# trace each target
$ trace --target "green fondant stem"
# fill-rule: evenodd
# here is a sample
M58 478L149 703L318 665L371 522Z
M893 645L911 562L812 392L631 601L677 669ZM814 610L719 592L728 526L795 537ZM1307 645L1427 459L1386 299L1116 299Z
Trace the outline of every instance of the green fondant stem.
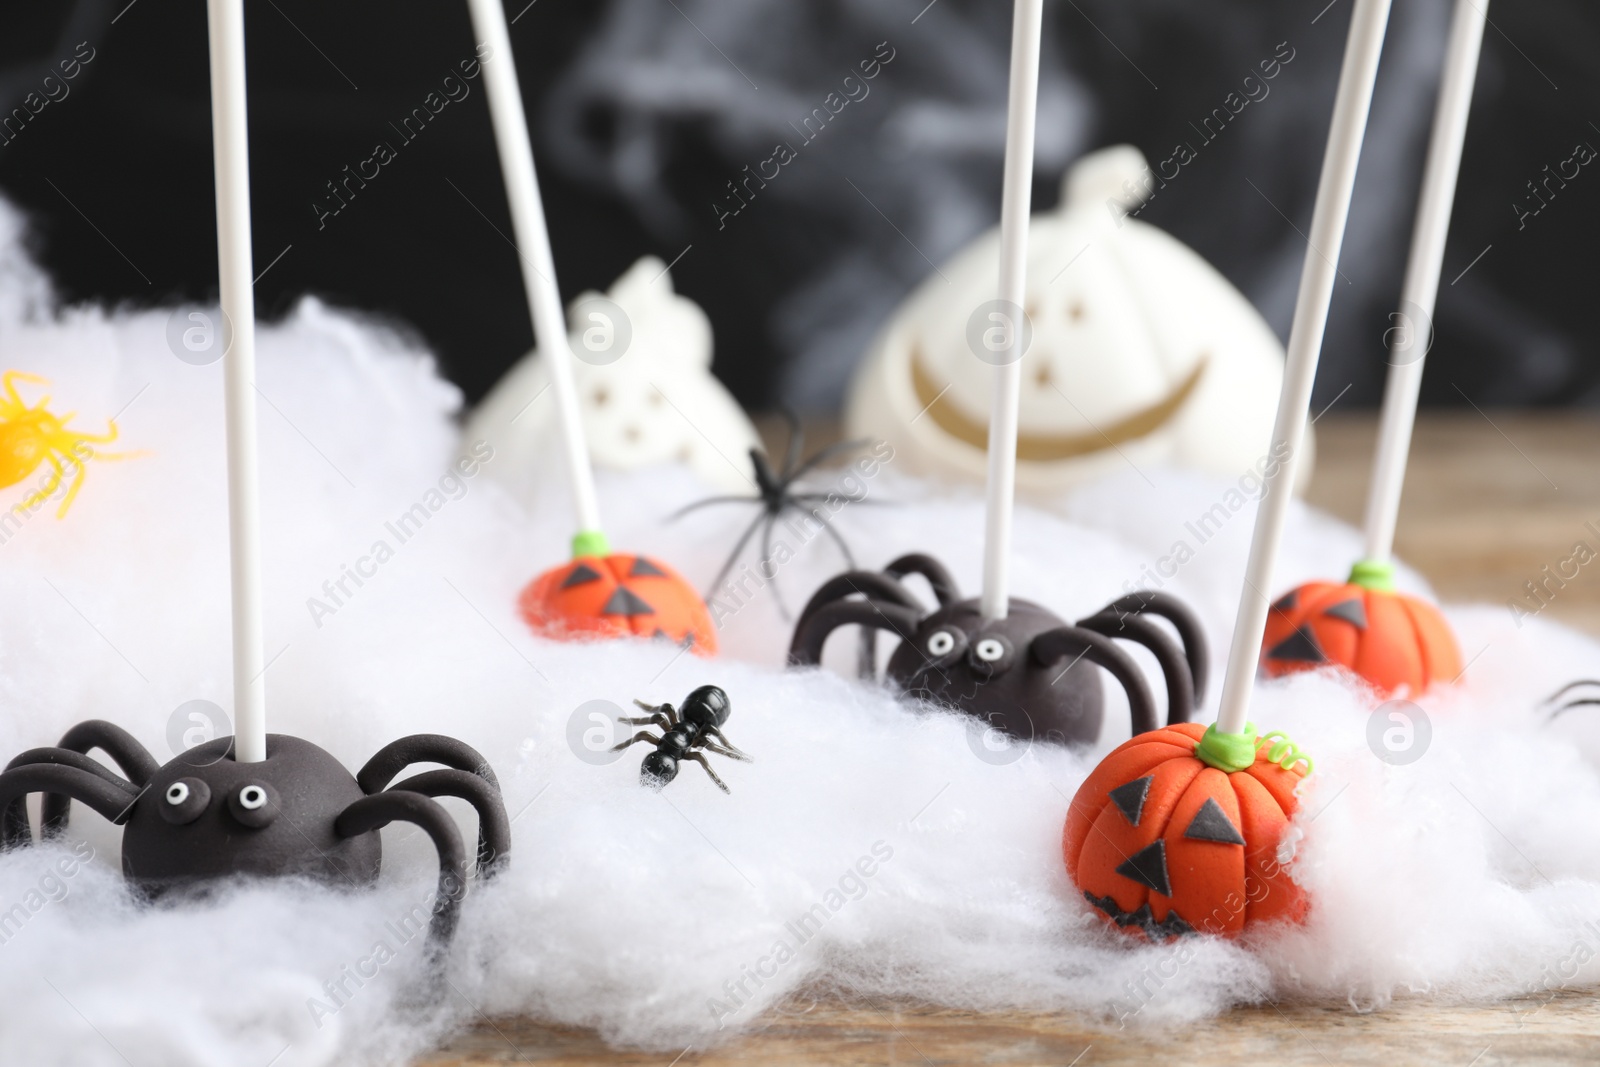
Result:
M1216 723L1209 726L1195 748L1194 755L1210 766L1228 773L1243 771L1255 763L1257 748L1257 735L1253 724L1247 722L1242 733L1229 733L1218 730Z
M1393 564L1387 561L1363 560L1354 564L1349 577L1349 583L1360 586L1371 591L1386 592L1395 592Z
M603 557L609 555L611 551L608 540L604 534L597 530L578 532L572 539L572 552L574 558L595 557Z
M1236 734L1220 731L1215 724L1208 727L1202 738L1195 746L1194 755L1209 766L1230 774L1246 770L1255 764L1259 750L1266 747L1268 760L1288 770L1294 769L1295 764L1303 762L1306 767L1302 774L1310 774L1315 767L1311 758L1303 753L1280 731L1258 736L1254 724L1246 723L1244 731Z

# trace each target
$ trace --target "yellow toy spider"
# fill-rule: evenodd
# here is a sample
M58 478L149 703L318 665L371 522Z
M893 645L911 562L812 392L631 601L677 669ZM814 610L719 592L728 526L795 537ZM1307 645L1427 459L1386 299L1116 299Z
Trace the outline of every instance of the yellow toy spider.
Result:
M114 420L108 420L108 432L103 435L86 434L67 429L66 425L74 416L73 412L59 417L47 410L49 396L41 398L37 405L29 408L17 391L15 383L49 384L44 378L18 371L8 371L0 379L0 489L16 485L45 463L51 466L52 472L38 490L27 496L20 506L31 511L56 493L69 475L63 461L76 466L69 489L57 512L58 519L64 517L83 484L88 459L111 460L130 458L131 453L106 453L90 446L109 443L117 439L118 433Z

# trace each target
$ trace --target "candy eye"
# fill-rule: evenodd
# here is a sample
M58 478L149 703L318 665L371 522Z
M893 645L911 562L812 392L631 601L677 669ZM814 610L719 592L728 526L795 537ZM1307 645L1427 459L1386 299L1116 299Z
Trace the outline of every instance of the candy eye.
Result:
M262 783L247 783L234 791L229 797L228 803L230 812L235 820L247 827L257 829L266 827L277 817L279 806L277 792L269 785Z
M926 645L928 652L935 656L945 656L955 648L955 638L949 631L939 630L929 637Z
M1001 635L992 634L976 641L973 645L967 661L970 668L981 677L990 677L1010 670L1016 659L1013 646L1007 638Z
M193 822L208 808L212 793L206 783L196 778L185 778L170 783L162 795L159 811L164 820L173 825L183 825Z

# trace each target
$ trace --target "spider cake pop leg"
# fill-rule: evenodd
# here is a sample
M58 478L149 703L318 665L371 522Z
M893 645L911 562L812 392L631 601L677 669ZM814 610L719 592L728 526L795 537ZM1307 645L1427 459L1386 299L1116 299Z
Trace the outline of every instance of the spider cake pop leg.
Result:
M500 788L497 779L488 763L476 749L454 738L435 734L418 734L406 736L390 743L369 759L355 778L363 793L373 794L382 790L405 768L414 764L432 762L474 774L483 779L498 793Z
M1134 736L1154 730L1158 727L1153 696L1143 674L1133 660L1109 639L1093 631L1074 627L1063 627L1038 635L1030 644L1030 654L1036 663L1047 667L1074 656L1073 664L1081 659L1102 667L1116 679L1127 695Z
M0 809L8 813L4 822L0 848L8 849L30 844L25 815L19 828L9 814L14 805L24 803L27 796L33 793L59 793L86 804L113 824L120 825L128 821L142 792L137 788L83 768L62 763L48 762L27 764L0 772Z
M125 778L135 786L143 787L159 769L159 764L143 745L126 730L105 720L87 720L72 727L63 735L56 747L85 755L97 748L107 753L117 765ZM69 822L70 798L55 794L46 794L42 799L41 820L41 833L52 837L63 831Z
M488 879L504 867L511 849L510 826L507 814L498 794L485 780L475 774L451 768L424 772L399 782L385 792L414 792L430 798L449 796L465 800L473 806L480 820L477 843L476 872L481 881Z
M86 720L70 728L61 738L56 747L86 754L96 748L105 752L115 761L126 777L136 785L144 785L161 766L144 746L131 734L120 726L104 720Z
M960 600L959 590L952 575L940 562L923 553L911 553L897 558L884 568L883 574L894 581L897 586L907 575L918 574L926 580L941 610ZM877 675L877 630L870 628L860 628L858 660L858 675L865 679L875 679ZM916 607L918 602L907 593L910 606Z
M1112 638L1119 638L1136 642L1147 648L1155 657L1162 671L1169 696L1168 723L1188 721L1197 701L1192 674L1182 654L1158 627L1149 621L1135 617L1120 618L1107 612L1078 621L1078 627Z
M894 604L920 614L921 606L915 597L890 576L870 571L852 570L829 579L815 592L802 610L797 625L797 630L806 625L808 617L829 604L842 601L847 597L858 594L866 598L865 602L876 602Z
M458 797L471 803L479 819L478 865L480 875L488 876L506 860L510 851L510 830L498 781L488 763L476 749L456 739L436 734L417 734L398 739L383 748L369 760L355 778L363 793L376 794L385 790L399 773L411 765L430 762L443 764L449 770L423 773L397 785L393 789L417 791L431 797L445 795Z
M116 787L129 789L135 798L139 795L140 787L125 781L97 761L85 755L65 749L47 747L30 750L14 758L6 767L7 771L26 766L51 765L69 767L91 774ZM46 805L41 814L41 839L57 836L64 829L71 798L64 794L46 794L42 797ZM4 826L3 839L7 841L32 841L25 795L4 808L3 815ZM53 813L49 805L53 801L60 807ZM58 820L54 825L50 820L53 816Z
M466 887L466 868L465 849L456 825L444 808L429 797L413 792L389 790L354 801L335 819L334 830L344 838L358 837L397 821L410 822L427 833L435 845L439 858L438 896L429 930L429 950L438 954L453 939Z
M1188 662L1197 700L1203 699L1207 684L1209 671L1208 645L1203 627L1198 618L1182 601L1165 593L1143 590L1118 598L1097 614L1113 613L1120 618L1140 614L1153 614L1167 620L1177 632Z
M901 579L912 574L920 575L927 581L939 605L945 608L961 599L959 589L952 575L939 561L923 553L911 553L896 559L884 568L884 573L892 578Z
M834 629L850 624L893 632L904 641L916 632L921 615L915 609L896 604L885 604L870 600L856 601L837 601L823 605L802 618L796 629L789 652L789 663L794 666L814 666L820 663L824 644Z
M1144 646L1155 656L1162 669L1168 692L1168 723L1187 721L1203 697L1208 665L1207 645L1200 622L1180 600L1159 592L1142 591L1119 598L1098 613L1078 622L1077 626L1114 638L1132 641ZM1146 614L1165 618L1177 632L1181 647L1148 619Z
M827 581L815 592L802 610L796 629L796 635L806 624L808 619L817 609L830 602L858 593L870 600L889 601L918 613L921 609L917 600L887 573L881 574L866 571L850 570ZM857 675L864 679L875 679L877 675L877 648L875 627L859 627Z

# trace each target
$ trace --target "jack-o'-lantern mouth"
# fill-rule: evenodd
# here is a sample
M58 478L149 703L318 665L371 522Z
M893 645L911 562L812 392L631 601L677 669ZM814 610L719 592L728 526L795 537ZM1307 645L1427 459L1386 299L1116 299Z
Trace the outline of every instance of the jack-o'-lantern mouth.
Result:
M1202 354L1185 378L1153 403L1087 431L1054 433L1025 431L1018 434L1017 458L1025 462L1056 462L1100 453L1150 435L1170 423L1197 389L1209 365L1209 356ZM937 381L935 375L925 365L921 345L913 344L910 359L911 386L919 406L944 433L981 451L987 451L988 420L969 417L949 395L950 383Z
M1088 902L1104 914L1117 926L1126 929L1138 929L1153 941L1164 941L1198 932L1174 910L1169 910L1165 919L1157 921L1148 902L1142 904L1131 912L1122 910L1112 896L1098 897L1086 890L1083 895Z

